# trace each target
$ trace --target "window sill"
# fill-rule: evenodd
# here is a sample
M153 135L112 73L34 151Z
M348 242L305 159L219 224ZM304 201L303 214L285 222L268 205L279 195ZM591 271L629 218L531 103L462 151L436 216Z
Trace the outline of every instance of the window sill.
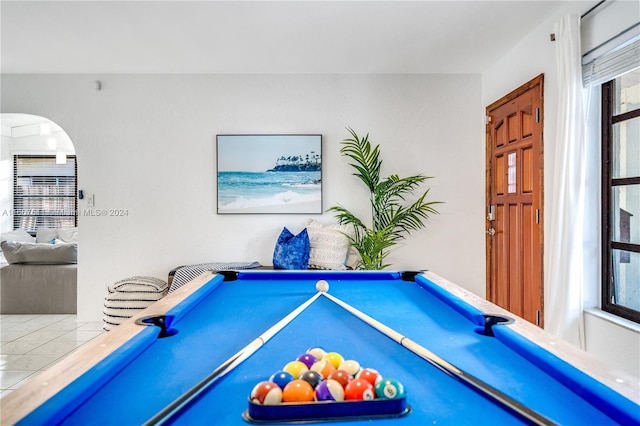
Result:
M640 324L634 322L626 319L601 310L596 308L589 308L584 310L585 314L593 316L614 324L618 326L626 329L635 333L640 334Z

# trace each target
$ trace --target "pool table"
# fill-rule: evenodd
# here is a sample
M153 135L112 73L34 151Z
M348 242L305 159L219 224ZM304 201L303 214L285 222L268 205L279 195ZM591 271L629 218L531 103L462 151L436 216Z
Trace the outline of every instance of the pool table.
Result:
M157 424L230 425L264 420L247 417L251 389L311 347L322 347L400 381L405 387L407 410L398 415L380 416L359 413L359 418L331 417L331 423L358 424L375 418L375 425L482 424L490 425L525 424L532 422L486 391L493 390L540 416L543 424L589 425L640 424L640 406L634 396L633 386L627 388L604 370L592 370L594 363L588 356L516 317L431 272L315 271L234 271L204 274L118 327L99 337L1 400L2 424L129 425L156 423L158 413L191 392L193 397ZM443 368L419 352L393 339L394 334L406 338L453 369ZM329 297L315 290L318 280L327 280ZM270 334L256 345L250 344L269 329ZM482 386L467 383L463 377L470 377ZM202 381L209 376L210 382L203 388ZM313 421L327 420L320 416Z

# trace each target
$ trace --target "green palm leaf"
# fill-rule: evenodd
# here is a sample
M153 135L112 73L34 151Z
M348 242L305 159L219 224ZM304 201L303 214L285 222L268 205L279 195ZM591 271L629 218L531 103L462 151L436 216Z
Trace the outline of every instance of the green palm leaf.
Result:
M352 128L347 128L352 137L343 140L340 152L351 160L349 164L356 171L352 174L363 182L370 192L371 212L371 226L368 226L343 206L332 206L328 211L334 212L339 223L351 225L353 229L353 235L348 235L351 245L360 254L360 260L357 265L357 269L383 269L390 265L384 263L390 248L414 231L425 227L424 222L433 214L438 213L434 206L440 202L426 201L428 188L410 205L405 205L407 196L411 196L430 177L422 175L411 176L402 178L395 174L381 181L380 177L382 164L379 145L371 146L368 134L361 138Z

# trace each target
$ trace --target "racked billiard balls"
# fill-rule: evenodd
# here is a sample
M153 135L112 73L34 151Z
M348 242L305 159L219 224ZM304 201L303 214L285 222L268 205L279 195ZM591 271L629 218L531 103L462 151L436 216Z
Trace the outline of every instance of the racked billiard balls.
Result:
M333 371L328 375L328 379L332 379L337 381L338 382L343 386L341 387L346 387L346 386L352 378L350 374L344 370L340 369Z
M300 355L297 359L297 361L304 363L309 369L317 360L315 356L309 353L307 353Z
M285 371L291 374L294 378L294 379L298 379L302 373L309 370L309 369L303 362L299 361L292 361L288 363L283 367L283 371Z
M401 382L395 379L391 378L387 378L381 380L375 387L376 396L381 399L399 399L405 397L405 391L404 387Z
M322 360L315 362L311 368L311 370L318 372L326 379L329 375L331 372L335 370L335 368L331 362L327 360L323 359Z
M318 384L323 380L323 376L318 372L311 370L309 370L302 373L299 378L302 380L306 381L315 389Z
M347 371L352 377L356 377L356 376L359 372L361 369L361 367L358 361L354 360L346 360L340 365L339 369Z
M349 382L345 388L345 400L373 400L375 397L375 391L373 385L367 381L363 379L356 378Z
M314 401L315 395L313 387L306 381L299 379L295 379L287 384L282 391L282 402L307 402Z
M343 363L344 359L342 355L336 352L329 352L323 357L323 361L324 360L330 361L334 368L338 369L342 363Z
M322 348L320 347L312 347L307 350L307 352L315 357L317 361L321 360L327 352Z
M336 381L337 380L329 379L324 381L323 381L317 386L315 390L316 398L319 401L335 401L340 402L344 401L345 397L344 393L344 389L341 384Z
M269 378L269 381L276 383L282 390L286 385L286 384L295 379L291 373L284 371L279 371L275 373Z
M382 380L382 376L380 374L377 370L370 368L367 368L363 369L358 373L356 377L367 381L373 385L374 387Z
M267 405L274 405L278 404L282 401L283 393L282 389L274 382L267 381L263 381L254 386L253 390L251 391L250 398L251 401L256 404Z

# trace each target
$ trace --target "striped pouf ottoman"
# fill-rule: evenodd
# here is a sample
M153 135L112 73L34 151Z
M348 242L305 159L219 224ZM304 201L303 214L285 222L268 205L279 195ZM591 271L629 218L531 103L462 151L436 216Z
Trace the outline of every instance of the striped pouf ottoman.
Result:
M142 310L164 297L167 293L168 286L166 281L153 277L141 276L135 276L117 282L107 287L108 292L105 297L103 313L103 329L109 331Z

